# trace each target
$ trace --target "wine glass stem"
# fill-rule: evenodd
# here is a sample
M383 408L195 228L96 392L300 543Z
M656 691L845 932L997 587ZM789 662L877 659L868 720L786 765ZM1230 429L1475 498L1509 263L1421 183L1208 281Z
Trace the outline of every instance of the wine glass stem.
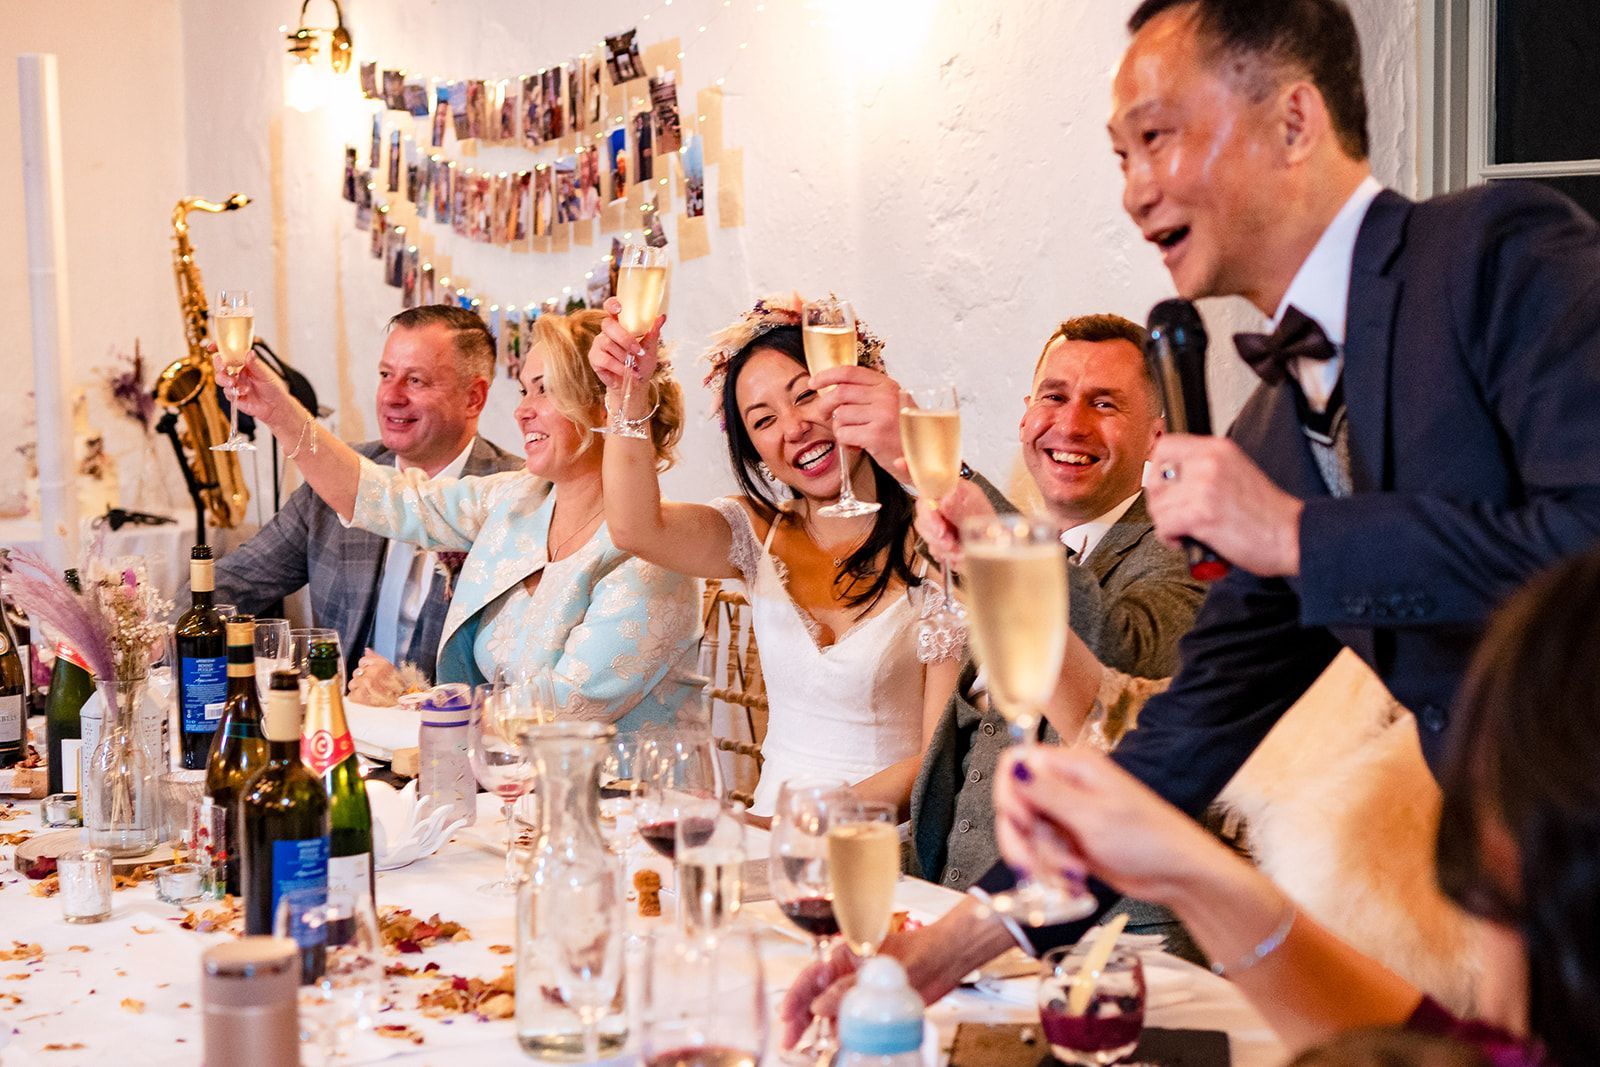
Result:
M627 356L625 363L626 372L623 376L622 391L620 404L616 417L617 422L620 426L628 421L631 396L631 391L637 365L636 354L630 350Z
M514 804L509 801L504 801L502 805L502 813L507 825L505 873L504 878L507 883L516 883L515 837Z
M942 573L942 587L943 601L941 607L943 613L948 614L953 611L953 591L951 569L948 557L941 563Z
M585 1009L581 1014L581 1019L584 1031L583 1037L585 1061L591 1063L599 1060L598 1035L598 1020L597 1015L593 1010Z
M837 447L839 452L841 477L840 503L851 504L856 501L850 476L849 449L840 443Z

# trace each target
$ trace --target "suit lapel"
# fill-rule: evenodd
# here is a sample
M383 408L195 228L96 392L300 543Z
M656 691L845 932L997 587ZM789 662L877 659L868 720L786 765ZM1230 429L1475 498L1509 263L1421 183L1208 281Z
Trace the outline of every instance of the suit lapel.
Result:
M1127 510L1109 529L1082 564L1090 569L1097 582L1103 584L1108 574L1127 553L1133 549L1151 528L1152 524L1145 501L1145 496L1142 489Z
M1359 231L1353 258L1342 375L1349 422L1352 488L1357 492L1382 490L1390 484L1389 455L1389 403L1393 326L1401 286L1387 271L1403 240L1403 231L1413 203L1387 189L1373 201Z

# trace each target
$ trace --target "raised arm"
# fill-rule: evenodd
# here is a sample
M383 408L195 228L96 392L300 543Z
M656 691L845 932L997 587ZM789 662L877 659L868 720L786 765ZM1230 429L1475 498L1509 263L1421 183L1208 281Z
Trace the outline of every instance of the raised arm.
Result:
M282 380L258 360L251 359L235 374L229 374L218 357L216 364L218 378L231 402L266 426L283 449L286 458L294 460L307 484L345 521L350 521L354 509L360 477L361 456L346 444L324 430L311 414L291 396Z
M615 546L657 565L684 574L707 578L742 578L730 559L734 540L729 524L717 510L705 505L662 501L654 448L649 440L612 435L606 439L603 466L605 516L609 534ZM648 419L653 401L646 383L655 370L663 317L642 341L635 338L616 320L620 305L614 298L606 303L608 316L588 355L592 366L608 389L607 406L615 411L621 403L623 374L637 373L625 418L636 421ZM636 372L629 372L625 365L629 351L638 352Z

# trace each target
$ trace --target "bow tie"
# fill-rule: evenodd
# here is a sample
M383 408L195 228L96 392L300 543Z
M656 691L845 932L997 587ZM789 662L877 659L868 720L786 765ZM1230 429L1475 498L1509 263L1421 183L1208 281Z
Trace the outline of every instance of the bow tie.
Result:
M1325 362L1338 354L1319 325L1291 304L1286 310L1281 322L1272 334L1248 333L1235 334L1234 339L1238 352L1258 375L1270 386L1283 382L1291 361L1302 358Z

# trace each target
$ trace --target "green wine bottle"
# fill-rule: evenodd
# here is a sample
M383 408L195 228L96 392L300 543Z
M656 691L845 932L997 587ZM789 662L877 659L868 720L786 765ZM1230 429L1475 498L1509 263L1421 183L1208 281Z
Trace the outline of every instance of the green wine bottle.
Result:
M320 778L329 796L331 833L328 866L328 886L374 897L374 866L371 812L355 749L344 713L338 678L338 646L330 641L312 644L307 662L313 678L301 738L301 759L312 772Z
M83 705L95 691L91 674L77 653L64 642L58 642L46 706L46 731L48 755L48 789L53 794L78 792L83 758L81 711ZM67 569L64 579L74 593L80 592L80 578L76 569Z
M24 661L5 610L4 600L0 597L0 768L12 766L25 758L27 747L27 708L28 686Z
M238 804L242 829L241 874L246 935L271 935L277 903L283 894L292 890L326 888L328 878L329 800L321 782L300 759L301 711L298 670L273 672L265 729L268 747L268 762L250 781Z
M174 679L177 691L182 765L187 769L206 769L228 691L227 658L228 641L224 621L214 608L214 566L211 549L206 545L195 545L191 551L190 574L191 606L175 624L174 639L178 663Z
M219 726L215 734L206 771L206 792L226 813L226 836L220 846L226 877L227 892L236 896L241 893L239 860L240 838L238 803L249 781L266 763L268 756L254 671L254 616L233 616L227 624L228 658L228 692Z

